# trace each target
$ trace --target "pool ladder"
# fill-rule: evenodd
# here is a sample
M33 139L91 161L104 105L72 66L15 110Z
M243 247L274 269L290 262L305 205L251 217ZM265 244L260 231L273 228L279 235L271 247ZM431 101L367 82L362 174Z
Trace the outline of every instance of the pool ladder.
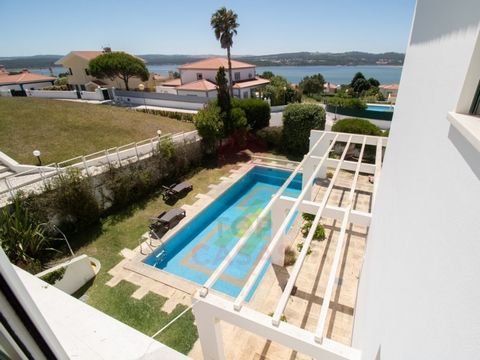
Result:
M155 268L158 264L159 263L164 260L167 255L167 251L165 249L161 249L161 251L155 256L156 258L154 265Z

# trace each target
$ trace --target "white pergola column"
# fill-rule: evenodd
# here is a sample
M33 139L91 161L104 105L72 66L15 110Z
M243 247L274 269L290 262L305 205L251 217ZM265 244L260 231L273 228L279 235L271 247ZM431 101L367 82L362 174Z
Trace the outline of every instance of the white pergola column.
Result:
M271 229L272 237L277 233L285 219L291 207L287 202L277 200L273 205L271 211ZM272 263L279 266L284 266L284 258L286 245L285 236L284 234L272 253L271 258Z
M193 312L195 317L195 322L197 327L202 349L202 352L204 360L225 360L225 354L223 344L223 339L220 324L220 320L218 320L210 307L206 307L202 302L198 302L193 308Z

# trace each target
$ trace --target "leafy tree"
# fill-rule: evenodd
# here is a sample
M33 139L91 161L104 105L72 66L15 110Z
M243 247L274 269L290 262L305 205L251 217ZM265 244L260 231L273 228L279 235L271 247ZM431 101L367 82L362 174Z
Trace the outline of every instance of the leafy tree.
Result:
M383 132L375 125L371 123L367 120L355 118L347 118L337 121L332 127L332 131L349 133L380 136Z
M283 132L284 150L288 153L294 155L302 155L308 152L310 132L313 129L323 130L325 127L325 121L326 117L325 110L320 106L313 104L290 104L285 109L283 116Z
M321 73L310 76L307 76L302 79L299 84L299 86L303 93L308 94L316 94L324 92L324 88L325 80Z
M353 88L356 81L360 79L366 80L366 79L363 74L364 73L358 72L357 72L352 79L350 83L350 87L352 87Z
M222 7L213 14L211 18L211 26L213 29L217 40L219 40L222 48L227 50L228 65L229 77L230 81L229 82L230 94L233 98L233 81L231 63L231 55L230 50L233 45L233 36L237 34L237 30L236 30L239 26L237 19L238 15L231 10L228 10L224 7Z
M276 75L270 78L270 83L265 86L264 93L266 97L270 99L272 106L283 105L287 103L299 101L301 97L299 93L294 89L291 86L287 79L281 76Z
M378 80L374 78L369 78L368 81L372 87L378 87L380 84Z
M248 122L247 123L247 118L244 110L238 107L236 107L231 110L230 116L230 120L233 128L235 130L243 128L247 128Z
M140 59L124 52L110 52L101 55L90 61L89 66L89 71L92 76L102 79L105 78L109 78L112 80L117 77L124 81L126 90L129 90L128 80L133 77L140 78L143 82L149 79L149 72L143 61Z
M225 135L228 136L232 134L235 128L231 116L231 108L232 108L230 95L226 76L224 67L220 67L218 71L216 76L217 90L217 102L220 108L221 116L223 120L224 125L223 127Z
M371 84L366 80L361 78L358 78L354 83L352 88L356 94L361 94L362 92L367 91L371 88Z
M270 79L276 75L273 72L269 71L265 71L259 76L265 79Z
M214 102L209 102L206 107L198 112L195 117L194 123L198 132L201 137L208 152L214 151L217 141L221 139L223 134L223 123L221 115L220 107Z

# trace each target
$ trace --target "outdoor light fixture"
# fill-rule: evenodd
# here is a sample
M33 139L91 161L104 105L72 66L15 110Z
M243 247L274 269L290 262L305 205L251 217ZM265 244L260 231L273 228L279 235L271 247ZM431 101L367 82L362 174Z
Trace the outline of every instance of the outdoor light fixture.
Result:
M159 129L158 131L157 129L157 134L159 138L161 137L162 133L163 132Z
M144 83L143 85L142 83L138 85L139 90L143 91L145 88Z
M36 157L38 161L38 165L42 165L40 156L41 154L40 150L35 150L31 153L34 154L32 155Z

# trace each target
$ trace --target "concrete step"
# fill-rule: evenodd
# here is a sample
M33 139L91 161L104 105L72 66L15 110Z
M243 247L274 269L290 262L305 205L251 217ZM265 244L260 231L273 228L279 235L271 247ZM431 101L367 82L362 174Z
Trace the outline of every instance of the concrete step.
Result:
M5 166L0 164L0 173L7 172L5 171L10 171L8 167Z
M14 174L14 173L8 170L6 171L0 172L0 180L5 178L9 176Z

